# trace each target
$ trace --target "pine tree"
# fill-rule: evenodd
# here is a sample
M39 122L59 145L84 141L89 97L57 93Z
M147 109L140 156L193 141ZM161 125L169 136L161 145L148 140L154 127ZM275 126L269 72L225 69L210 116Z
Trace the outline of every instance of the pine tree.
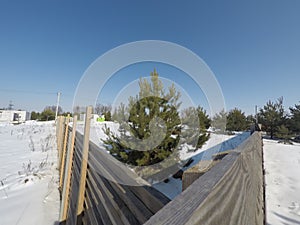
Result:
M41 117L39 112L32 111L31 114L31 120L40 120Z
M207 129L211 126L211 120L207 114L206 110L205 110L200 106L198 106L197 110L200 124L200 128L204 130L203 131Z
M176 90L174 84L169 88L166 94L162 83L158 76L158 73L154 70L150 76L151 83L146 79L140 79L139 85L140 89L138 96L129 98L128 114L125 112L126 108L124 104L119 107L115 112L112 118L120 123L120 136L116 136L107 128L104 130L108 137L104 142L111 153L120 160L126 163L137 166L145 166L154 164L160 162L171 154L172 154L179 142L179 135L181 131L181 121L177 111L180 104L178 101L181 93Z
M49 109L45 109L41 114L41 121L43 121L54 120L55 118L55 113Z
M192 146L194 151L202 147L204 143L208 140L210 136L207 132L207 130L210 126L210 122L211 122L206 112L202 107L198 106L197 108L191 107L187 108L182 111L182 125L184 130L185 131L181 133L181 139L183 139L183 142L187 144Z
M276 102L268 101L265 106L261 109L260 108L259 117L259 123L263 124L263 129L269 133L271 138L273 139L276 135L275 134L279 127L285 123L286 118L284 114L283 99L281 96Z
M227 122L226 129L229 131L243 131L247 129L247 119L244 113L240 110L236 108L230 111L229 112L227 116Z
M290 109L291 117L289 123L289 127L293 133L299 135L300 133L300 103L299 105L295 105L294 109L293 107L288 108Z
M104 113L105 119L107 121L111 121L112 119L111 111L108 111Z
M227 114L224 109L222 110L214 116L211 122L212 127L218 132L223 133L225 133L226 127Z
M114 111L113 115L112 116L112 120L115 121L119 122L124 121L125 121L129 118L128 117L127 109L124 103L121 103Z
M111 105L105 105L98 103L97 103L94 109L94 113L100 115L104 115L106 121L111 121L112 119L111 113L112 107Z
M249 115L246 117L247 129L250 130L251 128L251 126L256 124L256 119L253 115Z
M285 144L291 144L292 142L290 140L291 136L288 128L284 125L280 125L277 129L275 133L275 136L280 139L282 139L278 142L283 142Z

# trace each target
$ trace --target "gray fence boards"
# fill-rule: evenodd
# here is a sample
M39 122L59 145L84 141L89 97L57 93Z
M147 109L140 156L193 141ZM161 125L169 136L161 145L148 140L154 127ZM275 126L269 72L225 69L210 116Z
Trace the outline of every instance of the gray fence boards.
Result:
M263 182L262 159L262 143L260 133L255 133L233 152L229 154L219 163L196 181L180 195L168 204L145 223L146 225L171 224L180 225L184 224L225 225L260 225L264 224Z
M149 186L134 173L104 150L90 142L88 146L89 149L83 206L84 210L79 216L77 212L78 202L79 185L82 157L83 135L76 132L72 162L65 162L71 166L69 195L61 198L66 198L67 206L67 218L60 224L76 224L133 225L138 224L154 225L161 224L165 225L170 224L174 225L193 224L222 225L262 225L264 221L262 154L262 143L260 133L255 133L241 145L226 156L218 164L203 175L172 201L155 189ZM65 144L62 138L58 138L58 147L60 152ZM57 134L66 137L64 129L58 127ZM60 159L65 160L69 157L62 157L62 152L58 153ZM68 128L66 132L71 132L72 128ZM60 171L64 176L66 172ZM71 152L67 148L66 153Z
M144 184L138 176L104 150L100 148L90 141L89 145L88 162L83 206L84 210L81 215L77 215L79 184L81 167L83 142L83 135L77 132L76 133L73 156L72 166L69 196L62 196L63 198L67 197L66 201L68 201L67 210L67 217L65 221L61 221L61 224L86 224L90 225L97 224L103 224L107 225L111 224L122 225L126 225L143 224L152 216L170 201L167 197L155 189ZM68 132L72 131L71 127Z

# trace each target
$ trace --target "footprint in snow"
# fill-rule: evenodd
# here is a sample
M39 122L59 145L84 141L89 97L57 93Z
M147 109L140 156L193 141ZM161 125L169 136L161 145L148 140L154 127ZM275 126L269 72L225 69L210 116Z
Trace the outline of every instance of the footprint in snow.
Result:
M300 206L298 202L292 202L290 206L288 207L290 210L290 212L299 216L300 216Z
M280 185L281 184L281 180L279 178L275 178L273 181L274 184L276 185Z

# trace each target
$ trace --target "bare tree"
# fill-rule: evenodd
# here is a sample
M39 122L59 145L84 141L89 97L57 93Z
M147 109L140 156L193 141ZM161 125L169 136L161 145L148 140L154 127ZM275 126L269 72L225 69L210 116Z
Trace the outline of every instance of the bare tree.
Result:
M94 113L99 115L103 115L109 113L107 112L111 112L112 108L112 106L110 105L105 105L98 103L97 103L94 109Z

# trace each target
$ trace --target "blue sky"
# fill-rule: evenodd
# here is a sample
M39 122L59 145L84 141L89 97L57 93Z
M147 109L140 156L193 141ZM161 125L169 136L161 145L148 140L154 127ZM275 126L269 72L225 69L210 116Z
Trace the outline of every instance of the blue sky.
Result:
M299 86L300 82L300 1L295 0L231 1L153 1L76 1L28 1L0 1L0 107L7 107L11 99L17 109L35 110L40 111L47 105L56 105L56 92L62 92L61 105L65 111L71 110L74 93L80 79L90 64L100 56L111 49L125 43L142 40L162 40L176 43L190 49L204 60L214 73L223 91L227 109L237 107L249 114L254 113L254 105L261 107L270 99L274 100L283 95L286 108L300 102ZM135 75L134 67L122 70L128 76L115 76L111 85L100 98L103 103L112 103L114 94L118 91L118 85L139 77L149 75L153 66L167 77L173 77L167 72L176 73L176 77L181 77L180 73L173 68L169 70L163 64L148 64L137 68ZM196 104L205 104L202 93L193 86L183 74L179 81L191 95ZM128 78L129 71L132 77Z

